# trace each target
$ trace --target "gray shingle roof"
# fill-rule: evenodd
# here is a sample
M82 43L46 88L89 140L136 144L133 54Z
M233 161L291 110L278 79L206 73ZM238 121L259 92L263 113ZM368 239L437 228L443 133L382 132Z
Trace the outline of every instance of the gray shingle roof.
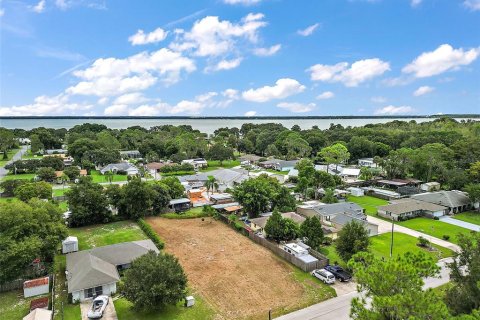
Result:
M80 290L110 283L119 281L119 277L116 266L130 263L135 259L143 255L152 250L158 253L159 251L151 240L141 240L139 241L127 242L80 251L68 254L66 264L66 268L68 272L67 280L69 293Z
M346 213L356 215L364 216L363 212L363 208L357 204L352 202L342 202L344 203L325 204L314 207L314 209L319 215L328 216L336 214L342 214Z
M439 191L437 192L432 192L414 195L410 198L448 207L452 208L467 205L471 203L469 197L464 193L460 191Z
M103 172L112 171L126 171L129 169L137 169L135 166L127 162L121 162L119 163L109 164L103 168L101 170L102 174Z
M408 201L400 201L387 205L378 207L379 210L383 210L397 215L417 211L428 211L432 212L443 211L447 209L445 206L441 206L436 204L418 200L412 199L408 199Z

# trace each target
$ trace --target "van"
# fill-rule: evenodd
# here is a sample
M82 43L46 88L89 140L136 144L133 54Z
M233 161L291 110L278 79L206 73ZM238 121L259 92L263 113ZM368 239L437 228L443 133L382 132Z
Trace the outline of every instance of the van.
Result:
M312 270L312 275L320 280L326 284L331 284L335 283L335 279L334 275L330 272L324 269L317 269L313 271Z

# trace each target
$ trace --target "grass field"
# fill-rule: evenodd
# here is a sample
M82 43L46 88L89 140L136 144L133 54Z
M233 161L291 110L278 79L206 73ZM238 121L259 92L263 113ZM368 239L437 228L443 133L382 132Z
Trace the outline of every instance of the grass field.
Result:
M229 160L223 161L221 165L220 166L220 161L214 160L207 160L208 166L209 167L199 170L203 172L215 170L221 168L230 168L241 165L239 160Z
M68 298L67 289L65 285L66 281L65 275L66 265L66 256L60 254L55 256L54 261L55 283L55 290L56 294L55 305L55 309L59 311L54 317L55 320L74 320L81 319L81 313L79 304L73 304L69 303ZM63 313L62 310L62 302L63 304Z
M187 219L204 217L206 216L203 212L203 208L201 207L197 207L188 210L182 213L169 212L161 215L163 218L172 219Z
M189 219L177 220L158 217L151 217L146 220L166 243L165 250L178 258L188 276L190 287L209 304L220 319L264 319L268 317L268 310L272 309L274 316L278 316L330 298L335 296L335 291L330 287L323 284L318 280L294 267L265 248L252 242L246 237L240 234L218 221L208 218L203 221L199 219Z
M118 320L179 320L202 319L208 320L209 319L214 319L215 312L197 295L193 294L195 298L195 306L190 308L185 308L182 302L180 302L175 306L168 305L164 310L149 312L141 312L132 310L132 305L128 300L121 298L114 301L115 308L117 313Z
M52 192L52 196L63 196L65 193L69 188L70 187L65 186L65 188L53 189Z
M92 178L93 182L98 183L105 183L109 182L106 176L101 174L100 172L96 170L92 170L90 173L90 175ZM127 180L127 175L123 175L115 174L113 176L112 182L128 181Z
M135 222L129 221L120 221L120 222L76 228L69 228L69 235L78 237L79 245L79 250L84 250L96 247L131 241L147 239L145 235Z
M0 319L21 319L29 313L30 303L31 300L41 297L42 296L38 296L29 298L24 298L22 289L0 293Z
M356 203L364 208L367 215L376 216L377 214L377 207L380 206L388 204L388 201L381 199L369 196L356 197L354 196L347 196L347 201Z
M418 239L412 236L397 232L394 232L394 236L393 255L401 255L407 252L417 253L418 252L423 252L430 256L436 260L447 257L453 256L453 252L449 249L438 246L434 244L431 246L437 251L429 251L426 249L417 246ZM390 255L391 233L388 233L383 234L371 237L370 251L376 256L388 258Z
M437 220L429 219L421 217L416 218L401 222L398 222L398 224L411 229L442 239L443 235L447 235L450 237L448 241L453 243L457 243L457 233L469 233L470 230L443 222Z
M474 224L479 225L480 225L480 212L476 211L468 211L470 212L458 213L460 214L455 214L452 218L460 220Z
M8 151L7 150L7 155L8 159L3 160L3 153L0 154L0 167L1 167L5 166L7 162L11 160L12 158L20 149L16 148L17 149L12 149Z
M20 201L18 198L12 197L5 198L1 197L0 199L0 203L6 203Z
M5 176L2 180L4 181L9 180L26 179L30 180L34 178L37 175L33 173L30 174L26 173L22 174L9 174Z

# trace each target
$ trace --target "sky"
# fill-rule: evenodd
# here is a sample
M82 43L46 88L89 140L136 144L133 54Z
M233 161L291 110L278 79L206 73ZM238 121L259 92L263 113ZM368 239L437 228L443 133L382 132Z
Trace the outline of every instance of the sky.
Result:
M118 0L0 0L0 116L243 116L426 115L448 113L480 113L480 0L149 0L136 1Z

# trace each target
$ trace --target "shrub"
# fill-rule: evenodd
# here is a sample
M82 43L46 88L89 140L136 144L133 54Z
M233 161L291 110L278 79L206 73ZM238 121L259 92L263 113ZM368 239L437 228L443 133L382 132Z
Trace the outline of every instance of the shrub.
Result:
M151 226L142 219L138 219L138 224L140 228L153 242L157 247L161 251L164 247L164 243L152 228Z
M333 239L330 237L324 237L322 243L323 245L327 245L327 246L332 244L333 243Z
M433 219L435 220L439 220L439 217L435 216Z
M430 241L422 236L418 237L418 246L423 247L428 247L430 245Z
M442 238L443 240L448 241L450 238L450 236L448 235L443 235Z

